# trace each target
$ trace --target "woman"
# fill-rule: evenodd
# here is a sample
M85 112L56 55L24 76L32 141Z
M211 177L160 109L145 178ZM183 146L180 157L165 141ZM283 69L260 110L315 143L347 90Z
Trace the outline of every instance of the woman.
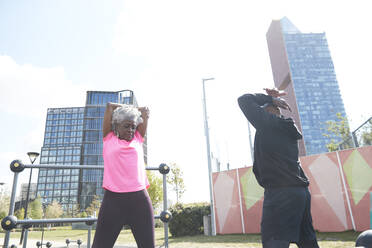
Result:
M92 247L95 248L106 248L113 247L116 240L125 223L130 226L138 247L141 248L155 248L154 233L154 220L152 203L147 192L149 185L145 170L143 154L143 138L146 133L149 111L147 107L138 108L128 105L124 105L108 103L105 111L103 123L103 147L104 169L103 187L105 192L99 213L96 231Z

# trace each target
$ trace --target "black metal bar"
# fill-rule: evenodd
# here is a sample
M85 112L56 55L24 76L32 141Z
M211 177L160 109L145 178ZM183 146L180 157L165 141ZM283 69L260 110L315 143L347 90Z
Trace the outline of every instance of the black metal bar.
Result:
M96 222L97 220L97 218L57 218L55 219L33 219L21 220L17 220L17 225L22 225L27 224L31 225L42 224L64 223L69 223L88 222ZM155 219L160 219L160 215L155 215L157 216L154 216Z
M168 209L167 204L167 187L166 174L163 174L163 211L166 211ZM164 235L165 245L164 243L165 248L168 248L168 223L166 222L164 222Z
M33 165L29 164L25 164L24 167L25 168L41 168L48 169L46 168L53 169L104 169L103 165L70 165L52 164L39 164ZM146 170L159 170L159 167L145 167Z
M28 227L37 224L65 223L71 223L84 222L91 227L91 223L92 224L97 221L97 218L87 217L89 218L68 218L46 219L31 219L17 220L15 225L27 225ZM71 165L49 164L41 164L37 165L29 164L21 165L25 168L34 168L65 169L104 169L103 165ZM168 171L165 172L161 170L163 164L158 167L146 167L146 170L159 170L163 175L163 206L165 212L167 209L167 199L166 174ZM14 215L14 208L16 188L18 176L18 172L15 172L13 183L12 194L10 206L9 211L9 215ZM164 222L165 233L165 247L168 248L168 226L167 222ZM8 248L8 245L10 237L10 231L7 231L4 240L4 248ZM161 219L161 215L157 215L153 217L156 219ZM91 228L88 232L88 238L90 238L90 232ZM90 240L88 240L88 248L90 248ZM24 238L27 239L27 234ZM26 245L27 240L25 240ZM22 171L23 169L18 171Z
M28 224L34 225L35 224L43 224L62 223L67 223L86 222L96 222L97 220L97 218L57 218L55 219L37 219L21 220L17 220L17 225Z
M59 169L102 169L104 168L103 165L69 165L51 164L40 164L34 165L26 164L25 163L24 168L40 168Z
M26 198L26 202L24 210L24 218L22 219L27 219L28 215L28 205L30 189L32 176L32 172L33 168L31 168L30 172L28 185ZM24 227L22 230L19 244L21 245L22 243L25 230Z
M9 209L8 215L12 215L14 214L15 202L16 193L17 189L18 177L19 173L15 171L14 176L12 190ZM4 239L3 247L6 248L8 248L8 246L10 238L10 231L11 230L7 231L6 232Z

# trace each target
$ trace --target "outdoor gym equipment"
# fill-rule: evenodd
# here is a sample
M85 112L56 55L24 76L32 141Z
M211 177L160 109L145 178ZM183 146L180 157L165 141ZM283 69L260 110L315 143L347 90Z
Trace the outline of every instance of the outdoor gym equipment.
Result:
M372 229L362 232L359 236L358 236L356 240L356 244L355 246L357 247L372 248Z
M64 169L103 169L103 165L71 165L49 164L41 164L37 165L29 164L24 164L19 160L15 160L10 163L10 168L14 173L13 184L11 194L9 211L8 215L1 221L1 225L6 231L3 248L8 248L10 237L10 231L18 225L24 226L25 230L23 248L27 248L28 229L32 226L38 224L67 223L71 223L84 222L88 225L87 248L90 248L91 234L92 226L98 219L93 217L83 218L68 218L46 219L32 219L28 218L24 220L19 220L14 216L15 198L19 173L28 168ZM158 170L163 176L163 209L160 215L154 216L155 219L160 219L164 225L164 247L168 248L168 223L172 217L171 213L167 209L167 184L166 175L170 172L170 167L163 163L156 167L146 167L146 170Z
M78 247L79 248L80 248L80 246L82 243L83 242L79 239L75 241L76 240L72 240L66 239L66 241L65 241L67 245L67 248L68 248L70 243L77 243Z
M41 245L46 245L47 248L50 248L52 245L53 244L49 242L43 243L39 241L38 242L37 240L36 245L38 248L41 247L43 246Z

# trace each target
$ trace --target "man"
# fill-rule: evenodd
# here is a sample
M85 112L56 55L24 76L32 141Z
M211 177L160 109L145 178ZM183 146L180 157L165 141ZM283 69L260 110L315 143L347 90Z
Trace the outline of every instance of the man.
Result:
M291 243L296 243L299 248L318 248L315 232L312 223L312 219L310 209L310 195L308 188L309 182L300 165L298 158L298 146L297 141L303 138L291 118L284 118L281 114L280 109L290 110L290 106L285 101L279 97L287 94L274 89L265 89L267 94L246 94L238 98L238 103L242 111L250 123L255 127L256 131L254 145L254 156L253 171L258 182L265 190L264 194L263 213L261 223L261 233L263 248L288 248Z

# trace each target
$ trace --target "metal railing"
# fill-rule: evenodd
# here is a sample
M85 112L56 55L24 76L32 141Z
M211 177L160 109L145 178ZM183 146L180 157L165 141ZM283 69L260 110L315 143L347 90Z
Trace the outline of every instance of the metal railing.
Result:
M352 132L349 138L343 141L339 144L339 148L340 150L360 147L368 145L372 145L372 117L369 118L369 119Z
M26 248L27 245L28 229L34 225L42 224L63 223L78 223L76 222L85 223L88 225L87 248L90 248L91 244L91 234L92 226L98 219L93 217L81 218L68 218L46 219L37 219L33 220L29 218L24 220L19 220L14 215L15 205L15 201L18 179L19 173L28 168L34 168L65 169L103 169L103 165L72 165L42 164L36 165L28 164L24 164L19 160L13 160L10 165L10 169L14 172L14 176L8 216L5 217L1 222L2 227L6 231L3 248L8 248L11 230L15 228L19 225L25 228L25 233L23 245L23 248ZM146 167L146 170L158 170L163 176L163 209L160 215L153 216L156 219L160 219L164 224L164 247L168 248L168 223L172 217L171 213L167 209L167 184L166 175L170 172L170 167L165 164L161 164L157 167Z

